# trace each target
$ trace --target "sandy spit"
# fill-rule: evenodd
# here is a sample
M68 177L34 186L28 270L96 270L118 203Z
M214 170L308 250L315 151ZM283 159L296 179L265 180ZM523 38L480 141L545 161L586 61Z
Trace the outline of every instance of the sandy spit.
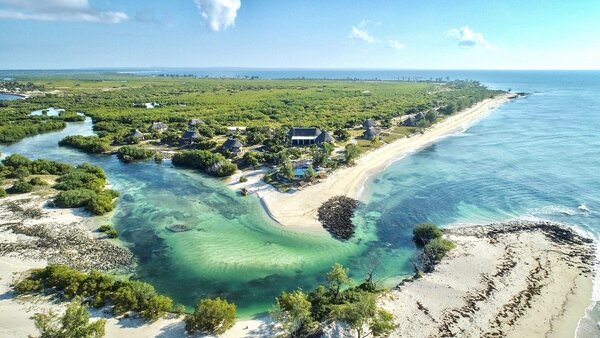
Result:
M229 186L233 189L238 190L244 187L257 194L267 214L280 224L294 230L320 232L325 231L317 219L317 210L326 201L337 194L355 198L359 198L365 181L372 175L382 170L393 161L397 160L410 153L423 148L441 138L466 127L482 117L491 110L515 97L515 94L504 94L492 99L487 99L465 110L451 116L427 129L424 133L405 138L401 138L389 144L383 146L360 157L354 166L340 169L319 183L294 192L282 193L260 180L266 170L257 170L249 172L243 172L233 177ZM248 181L244 183L237 183L241 175L247 176Z

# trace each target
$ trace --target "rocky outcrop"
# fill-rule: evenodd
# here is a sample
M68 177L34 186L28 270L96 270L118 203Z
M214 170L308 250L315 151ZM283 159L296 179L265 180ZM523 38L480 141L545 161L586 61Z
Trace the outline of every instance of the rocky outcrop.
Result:
M352 218L355 210L359 205L359 201L345 196L334 196L323 204L318 210L318 219L326 230L334 237L338 239L345 240L351 238L354 233L354 226L352 222Z

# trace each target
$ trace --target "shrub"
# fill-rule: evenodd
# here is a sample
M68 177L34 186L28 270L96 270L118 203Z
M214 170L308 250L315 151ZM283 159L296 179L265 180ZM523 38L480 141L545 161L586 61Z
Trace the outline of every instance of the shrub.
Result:
M118 237L118 233L115 229L111 229L111 230L105 232L108 237L113 239Z
M31 174L28 168L26 167L18 167L17 169L13 170L11 174L9 176L13 178L22 179L31 175Z
M242 176L239 178L239 182L242 183L244 183L248 181L248 178L246 176Z
M8 194L5 189L0 187L0 198L3 198L8 196Z
M110 150L110 145L108 141L97 136L88 136L75 135L71 136L68 136L59 141L59 146L65 146L74 148L89 153L102 153L106 152Z
M41 337L48 338L61 338L65 337L90 338L99 338L104 336L106 320L100 319L94 322L89 322L90 316L86 309L78 302L72 302L68 307L64 315L60 317L51 311L48 313L36 313L33 317L36 328L41 332Z
M11 188L9 188L8 192L14 194L18 194L31 192L33 190L33 186L29 183L22 180L20 180L15 182Z
M182 151L176 154L172 159L172 163L176 166L180 166L202 170L211 175L222 177L231 175L237 171L237 166L223 156L223 155L206 150L189 150L185 151Z
M87 273L80 272L63 265L50 265L42 269L36 269L32 271L31 275L13 286L14 290L20 294L35 293L63 293L68 298L81 297L90 299L93 306L100 307L112 302L114 315L119 315L129 312L138 312L144 320L155 320L171 309L174 304L170 298L157 294L155 290L151 285L139 281L123 280L117 280L110 275L94 271Z
M200 332L211 334L222 334L235 324L236 310L236 306L228 302L217 297L216 299L205 299L200 301L197 305L193 314L187 316L185 320L185 330L191 333Z
M99 232L106 232L114 228L112 226L108 224L103 224L105 225L101 225L98 229Z
M89 202L96 194L94 191L87 189L72 189L74 190L61 191L57 196L54 201L58 207L65 208L75 208L82 207L86 206Z
M432 240L436 238L440 238L442 235L442 231L437 225L430 223L423 223L415 226L413 230L413 240L417 246L423 247Z
M455 244L451 241L447 239L443 238L435 238L425 245L424 250L424 254L430 258L432 258L435 263L439 263L444 256L451 250L455 247Z
M156 152L137 146L128 145L122 147L118 149L117 153L117 157L121 160L127 162L138 160L144 160L149 159L155 156Z
M31 184L37 186L43 186L48 185L48 183L39 177L34 177L29 180L30 185Z

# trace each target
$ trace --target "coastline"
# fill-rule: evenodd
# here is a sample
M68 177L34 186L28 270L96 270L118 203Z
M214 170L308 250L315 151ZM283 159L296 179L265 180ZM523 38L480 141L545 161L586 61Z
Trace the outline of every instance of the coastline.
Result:
M276 222L290 229L313 232L321 232L325 231L317 219L317 210L322 204L333 196L342 195L358 199L368 178L386 168L389 164L446 136L472 123L493 109L518 96L513 93L506 93L492 99L486 99L467 109L453 115L427 129L423 133L400 139L369 152L358 158L354 166L338 169L320 183L289 193L281 193L268 184L261 181L264 170L255 170L234 175L229 182L229 187L237 191L244 187L258 196L267 215ZM237 183L241 175L248 177L248 181L244 183Z
M504 337L572 337L591 302L596 243L579 235L573 230L560 224L542 221L516 221L508 223L454 227L445 230L445 236L458 244L432 272L417 279L408 279L379 297L379 304L393 313L398 327L392 336L414 337L427 336L435 337L450 336L475 337L497 334ZM31 316L36 312L49 310L64 311L65 305L52 302L43 297L14 297L9 286L13 279L28 269L45 265L45 261L2 256L0 260L0 292L5 295L0 301L0 336L24 337L36 332ZM92 318L107 318L106 337L185 337L183 316L169 315L152 323L143 323L138 319L110 317L100 311L92 310ZM259 337L274 336L277 328L268 317L238 320L222 337ZM344 332L349 337L354 337L350 332Z
M410 337L423 336L437 337L448 336L477 337L487 336L518 337L572 337L576 335L579 322L592 302L592 293L596 243L579 235L575 231L560 224L542 221L515 221L507 223L445 229L445 235L457 244L456 248L436 267L436 271L416 280L402 284L380 299L381 304L394 314L398 327L394 335Z

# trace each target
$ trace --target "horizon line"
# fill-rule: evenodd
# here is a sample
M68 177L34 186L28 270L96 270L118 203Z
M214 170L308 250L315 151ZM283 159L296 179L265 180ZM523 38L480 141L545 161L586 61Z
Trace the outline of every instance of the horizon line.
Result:
M305 67L254 67L222 66L211 66L205 67L193 66L189 67L185 66L144 66L140 67L132 66L93 66L95 67L53 68L24 68L0 69L1 72L8 71L66 71L89 70L147 70L167 70L171 69L176 70L250 70L275 71L600 71L600 69L567 69L561 68L553 69L549 68L539 69L515 68L509 69L477 68L386 68L338 67L317 67L313 68Z

